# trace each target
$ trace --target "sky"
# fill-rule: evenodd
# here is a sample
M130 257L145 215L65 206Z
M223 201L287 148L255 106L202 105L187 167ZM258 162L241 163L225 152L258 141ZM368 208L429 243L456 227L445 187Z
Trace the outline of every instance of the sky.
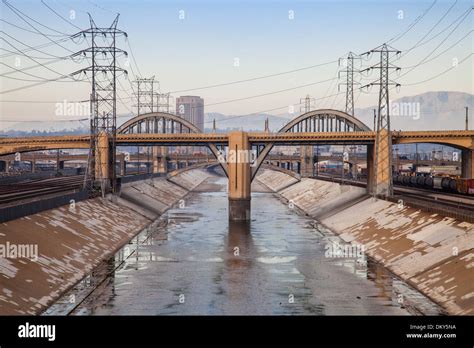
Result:
M401 57L392 56L391 63L402 68L400 74L392 73L392 80L402 85L391 93L392 99L434 91L456 91L473 93L473 21L470 1L390 1L386 0L336 1L206 0L178 1L112 0L76 1L54 0L9 0L0 4L1 45L0 122L76 119L89 110L77 108L72 114L58 112L58 101L72 103L89 98L91 87L89 81L77 82L67 79L28 87L33 84L77 71L89 65L86 59L59 59L86 48L88 43L83 40L73 41L64 36L89 27L88 11L98 27L108 27L120 12L118 28L128 33L128 39L119 37L116 46L128 52L128 58L122 55L117 58L119 65L128 70L128 79L124 76L118 77L119 113L134 112L133 81L136 76L156 78L162 93L169 92L175 97L182 95L199 95L205 99L205 112L216 112L233 115L267 112L274 114L287 113L289 105L297 104L306 94L316 99L314 107L344 109L344 72L339 80L335 79L344 66L339 66L338 59L347 55L349 51L359 54L375 48L386 42L402 53ZM378 86L361 92L357 85L355 89L356 108L368 107L377 103ZM378 63L379 55L375 53L370 56L355 60L356 69L361 70ZM374 69L370 75L355 74L355 80L364 85L378 79L378 71ZM255 80L211 88L200 88L248 79ZM28 46L36 47L46 42L50 45L25 52ZM19 16L6 5L12 5L23 13ZM50 42L66 38L59 46ZM273 77L253 79L273 74L281 74ZM36 68L28 68L39 63L44 65ZM318 67L306 67L332 62Z

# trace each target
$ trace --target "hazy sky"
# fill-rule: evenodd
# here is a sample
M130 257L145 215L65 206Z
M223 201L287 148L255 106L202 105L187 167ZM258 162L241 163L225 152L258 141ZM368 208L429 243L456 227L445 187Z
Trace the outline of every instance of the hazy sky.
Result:
M238 114L272 110L273 115L288 112L287 106L296 103L307 94L319 99L316 107L344 108L344 94L326 98L338 92L338 81L314 83L336 77L339 68L337 63L249 82L208 89L184 90L278 73L336 60L349 52L362 53L405 33L390 44L406 54L392 63L403 68L399 77L394 73L392 79L402 84L400 93L392 92L392 98L440 90L473 92L473 61L472 10L462 22L462 16L471 6L471 1L437 1L428 13L409 29L416 20L434 1L297 1L221 1L146 1L142 0L126 1L85 1L43 0L46 4L80 28L87 28L89 23L86 11L90 12L98 26L110 26L116 12L120 13L119 28L127 32L140 73L131 59L130 63L135 73L144 77L153 76L160 82L161 92L171 91L173 95L201 95L205 100L205 111ZM56 15L38 0L9 0L8 2L30 17L23 21L4 4L0 5L2 19L31 31L39 30L41 34L23 30L1 21L1 75L1 91L34 84L38 77L50 79L87 67L87 61L75 62L70 60L53 62L55 56L66 56L87 47L86 42L76 43L69 40L60 43L63 47L51 45L24 53L53 70L42 67L24 70L32 76L10 69L6 64L20 70L38 63L17 52L26 50L26 45L36 46L63 38L62 34L72 34L79 30ZM89 99L90 84L83 82L53 82L13 92L0 94L1 118L11 120L57 119L77 116L58 117L55 103L34 103L30 101L73 101ZM118 105L120 113L132 108L130 81L120 77L119 94L126 106ZM378 96L375 86L369 94L356 92L356 108L375 104ZM222 102L308 85L301 88L250 99L226 103ZM370 60L361 60L357 65L363 68L376 63L379 57L374 55ZM362 76L362 85L378 78L376 71L371 76ZM464 62L437 78L424 82L467 58ZM117 46L131 52L125 40L119 38ZM128 65L125 56L118 60L123 68ZM32 80L19 82L6 76ZM129 66L129 80L135 78ZM408 67L423 63L412 70Z

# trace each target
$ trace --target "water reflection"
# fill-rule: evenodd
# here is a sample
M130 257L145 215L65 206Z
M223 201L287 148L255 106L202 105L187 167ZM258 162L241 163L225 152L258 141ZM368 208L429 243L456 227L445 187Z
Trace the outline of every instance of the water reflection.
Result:
M337 237L314 224L309 218L298 215L267 192L254 194L252 198L252 222L228 222L227 209L226 179L212 177L206 187L221 187L217 192L205 192L205 187L187 197L185 207L172 209L123 248L100 269L94 270L87 282L73 290L78 300L74 305L56 304L46 314L163 314L167 315L198 314L215 314L219 315L240 314L303 314L320 315L343 314L406 314L394 296L392 277L377 273L370 281L371 265L361 265L357 260L329 258L325 255L325 244Z

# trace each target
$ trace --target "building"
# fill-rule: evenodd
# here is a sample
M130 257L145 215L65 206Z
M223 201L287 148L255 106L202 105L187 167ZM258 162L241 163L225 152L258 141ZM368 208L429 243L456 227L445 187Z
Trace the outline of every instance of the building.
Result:
M204 101L201 97L197 96L181 96L176 99L176 114L181 117L197 126L201 131L204 131Z

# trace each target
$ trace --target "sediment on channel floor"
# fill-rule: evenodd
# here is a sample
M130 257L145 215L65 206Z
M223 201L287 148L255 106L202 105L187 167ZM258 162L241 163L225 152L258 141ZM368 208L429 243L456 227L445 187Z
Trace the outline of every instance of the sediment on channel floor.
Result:
M148 226L170 207L177 203L211 174L201 169L195 169L191 172L184 171L168 179L161 177L122 185L121 197L94 198L66 205L6 222L0 224L0 245L5 253L5 248L24 248L31 251L27 257L14 256L9 250L9 257L0 257L0 268L1 272L0 283L0 315L12 315L39 314L69 289L99 265L101 261L108 258L129 241L134 236Z
M292 177L280 172L264 170L255 177L261 184L271 189L284 200L339 235L344 241L363 245L368 256L379 262L403 280L440 305L450 314L461 315L474 315L474 236L474 224L437 214L431 213L405 205L369 197L363 188L314 179L304 178L297 182Z

